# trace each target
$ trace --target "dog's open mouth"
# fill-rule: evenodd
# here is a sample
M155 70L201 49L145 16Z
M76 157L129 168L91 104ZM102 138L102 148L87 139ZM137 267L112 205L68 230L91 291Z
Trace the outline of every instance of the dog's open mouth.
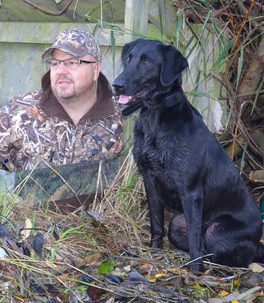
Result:
M133 96L120 95L119 98L118 102L121 104L128 104L133 101L134 97L133 99Z
M147 87L139 92L133 95L128 95L120 94L119 97L119 103L124 105L126 104L130 104L136 101L138 101L143 100L147 93L148 93L149 89Z
M119 97L118 102L123 105L127 105L127 107L122 110L122 114L125 116L129 116L130 115L142 107L143 103L142 102L142 98L138 97L138 93L137 95L131 96L123 95L119 95Z

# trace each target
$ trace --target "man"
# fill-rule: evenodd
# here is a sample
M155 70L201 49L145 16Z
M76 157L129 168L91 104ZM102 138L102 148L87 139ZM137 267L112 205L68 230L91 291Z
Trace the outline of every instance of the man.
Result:
M44 52L42 56L50 69L42 78L42 90L13 98L9 103L2 108L0 115L0 160L8 163L13 171L29 170L38 167L44 167L50 164L59 165L114 157L120 152L121 142L121 125L119 111L114 106L110 86L106 78L102 73L101 53L98 44L93 36L88 32L79 28L62 32L53 45Z
M43 53L42 57L50 70L42 77L42 90L16 97L15 97L0 110L0 160L7 169L15 172L50 166L54 166L77 163L85 161L101 160L115 158L121 151L121 124L119 111L113 100L112 92L109 84L102 72L101 53L98 44L93 35L82 29L74 29L61 32L54 44Z

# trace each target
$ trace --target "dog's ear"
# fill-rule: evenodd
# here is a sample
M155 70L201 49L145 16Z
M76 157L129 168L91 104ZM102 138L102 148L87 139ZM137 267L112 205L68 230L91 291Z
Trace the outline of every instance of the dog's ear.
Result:
M188 66L188 62L184 56L177 49L171 45L167 45L161 44L162 49L163 61L162 63L160 79L162 85L164 86L168 86L170 85L180 77L183 70L185 70Z
M126 59L126 58L129 51L134 45L135 43L135 41L131 41L133 42L127 43L125 44L122 49L121 60L124 67Z
M132 48L141 40L143 39L138 39L136 40L135 40L131 42L127 43L123 46L121 56L121 60L124 67L126 61L127 55Z

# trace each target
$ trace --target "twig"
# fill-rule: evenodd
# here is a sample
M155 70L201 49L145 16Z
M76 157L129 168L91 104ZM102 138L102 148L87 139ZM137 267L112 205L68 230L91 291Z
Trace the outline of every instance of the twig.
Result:
M74 0L69 0L68 4L61 10L57 12L52 11L50 10L46 10L40 7L33 3L29 0L22 0L34 8L48 15L57 16L59 16L65 13L73 1Z

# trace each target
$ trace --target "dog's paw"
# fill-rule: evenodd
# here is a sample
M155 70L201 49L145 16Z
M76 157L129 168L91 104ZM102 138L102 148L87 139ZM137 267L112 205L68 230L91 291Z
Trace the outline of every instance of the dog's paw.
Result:
M198 262L191 263L189 266L190 271L195 272L203 272L204 270L203 263L196 261Z
M163 247L163 241L159 239L157 240L151 240L150 245L151 248L155 248L162 249Z

